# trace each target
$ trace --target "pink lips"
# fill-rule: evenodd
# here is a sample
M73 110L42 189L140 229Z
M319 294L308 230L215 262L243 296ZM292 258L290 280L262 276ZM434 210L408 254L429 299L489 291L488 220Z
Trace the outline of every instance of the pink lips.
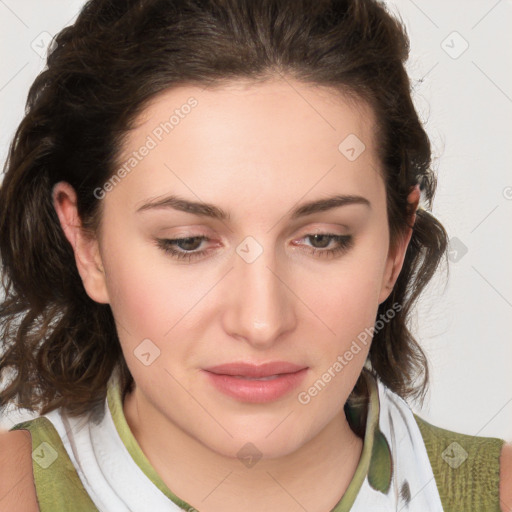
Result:
M231 363L210 367L203 370L211 382L221 392L241 401L255 403L261 403L273 401L285 395L298 386L305 376L309 368L286 362L278 361L257 365L242 363Z

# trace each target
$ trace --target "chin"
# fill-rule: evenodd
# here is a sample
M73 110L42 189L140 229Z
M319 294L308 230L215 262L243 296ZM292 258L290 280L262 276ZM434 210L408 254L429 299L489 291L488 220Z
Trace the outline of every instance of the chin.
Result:
M243 464L245 460L253 459L255 460L276 459L288 456L306 444L308 440L300 436L294 435L290 430L292 422L288 425L288 430L282 425L274 421L271 426L262 428L262 426L250 430L246 429L242 430L238 433L228 428L233 437L221 434L213 438L210 433L205 433L200 440L204 446L222 456L228 458L239 459Z

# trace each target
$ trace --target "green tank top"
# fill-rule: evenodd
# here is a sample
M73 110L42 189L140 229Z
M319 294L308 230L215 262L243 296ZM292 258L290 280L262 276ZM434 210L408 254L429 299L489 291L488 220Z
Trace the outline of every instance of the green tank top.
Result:
M427 451L443 506L445 512L501 512L499 493L500 465L499 459L505 441L497 438L472 436L453 432L432 425L415 414L415 418L419 426ZM450 465L450 459L456 460L457 452L460 448L467 452L467 459L460 467L456 462Z
M497 438L470 436L446 430L432 425L414 414L424 441L442 503L445 512L500 512L499 491L499 458L504 441ZM58 433L50 420L44 417L39 417L34 419L17 424L11 430L25 429L30 431L32 440L33 473L37 496L41 512L61 512L70 510L71 503L73 512L99 512L83 486ZM464 450L465 464L449 463L457 458L457 452ZM37 460L37 456L52 463L51 471L47 471ZM46 447L56 453L45 453Z

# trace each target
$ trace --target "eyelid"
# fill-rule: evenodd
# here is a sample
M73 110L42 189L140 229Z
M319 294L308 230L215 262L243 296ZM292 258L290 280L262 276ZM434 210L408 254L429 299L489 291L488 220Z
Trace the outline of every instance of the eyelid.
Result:
M335 232L328 228L312 227L314 228L306 228L300 235L293 237L293 240L300 240L309 236L317 235L336 236L342 237L343 236L349 236L349 227L346 225L336 225L343 228L348 231L344 233ZM214 237L207 233L199 231L200 232L181 232L167 236L157 237L161 240L165 240L174 241L192 238L202 238L206 241L212 242Z
M316 232L306 232L299 240L310 238L317 236L325 236L329 238L328 247L334 242L336 244L331 248L317 248L307 245L308 249L297 249L310 254L317 258L334 258L339 257L350 250L354 245L354 239L353 235L345 234L339 234L317 230ZM174 248L178 242L189 239L195 239L201 242L210 240L210 238L204 235L180 236L180 237L173 238L155 239L155 242L158 247L177 261L186 260L190 262L194 260L201 260L214 249L210 248L200 250L196 249L189 251ZM293 241L294 245L300 246L302 244L297 244Z

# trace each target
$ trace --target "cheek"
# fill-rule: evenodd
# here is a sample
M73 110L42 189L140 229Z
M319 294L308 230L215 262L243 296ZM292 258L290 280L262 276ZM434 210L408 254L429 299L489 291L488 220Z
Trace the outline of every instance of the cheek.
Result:
M386 261L387 247L385 239L376 242L375 237L361 240L358 247L338 265L334 266L332 271L324 274L321 280L309 279L310 297L315 297L313 310L318 312L324 326L328 326L328 330L322 327L325 336L318 336L318 343L323 345L320 352L325 358L323 364L335 361L338 355L343 354L353 346L356 354L353 359L362 365L369 349L371 340L370 329L374 326L379 304L379 298ZM356 370L357 363L349 366Z
M327 345L323 353L329 353L332 358L348 349L355 340L374 324L378 308L378 300L377 287L367 272L360 274L354 272L339 279L337 287L324 295L321 310L326 324L329 325L332 336L327 335L323 338ZM365 345L361 345L361 356L366 356L362 353L370 347Z
M176 336L180 336L180 327L187 322L179 321L187 314L189 297L170 276L166 275L164 270L155 265L151 265L146 258L134 251L129 258L116 258L110 266L111 271L107 280L107 285L111 299L111 305L124 358L136 382L143 383L147 386L159 385L162 376L167 377L162 371L169 366L169 353L172 353L174 359L181 360L186 356L181 352L188 350L186 346L176 343ZM172 344L172 352L168 350Z
M105 248L103 259L106 272L106 285L109 293L110 305L117 323L120 336L124 338L128 337L132 338L131 343L140 342L140 337L147 338L161 339L175 321L175 317L180 308L180 300L184 292L183 287L180 283L166 275L166 269L160 266L159 260L151 259L148 253L148 248L140 242L130 243L128 236L124 237L120 231L105 237L109 240Z
M118 334L126 361L133 374L144 370L136 358L143 340L149 339L156 346L155 353L162 355L151 364L151 368L169 365L170 354L175 360L188 360L195 345L190 342L190 337L201 338L200 333L205 324L205 312L216 296L208 294L212 279L203 275L205 271L192 275L184 265L177 265L170 261L168 257L151 244L138 240L125 244L124 240L130 240L129 233L116 232L112 230L109 245L105 247L104 265L107 275L106 283L110 299L110 305L116 322ZM123 244L131 248L123 251Z
M361 244L358 249L351 253L339 267L326 275L323 291L318 290L317 296L323 297L323 306L332 309L336 309L343 315L338 315L339 321L349 321L353 319L367 319L375 313L378 307L378 301L386 265L386 246L375 244Z
M337 412L340 401L345 401L356 383L366 359L371 345L372 333L379 305L378 301L379 283L382 275L383 263L382 253L361 251L356 251L350 261L347 259L338 269L320 281L309 280L311 295L316 297L315 311L319 311L323 325L319 327L318 320L314 319L309 331L314 337L314 344L310 344L308 352L313 370L310 380L301 388L301 394L298 398L300 404L308 404L309 417L316 418L317 427L325 420L326 410L331 411L329 418Z

